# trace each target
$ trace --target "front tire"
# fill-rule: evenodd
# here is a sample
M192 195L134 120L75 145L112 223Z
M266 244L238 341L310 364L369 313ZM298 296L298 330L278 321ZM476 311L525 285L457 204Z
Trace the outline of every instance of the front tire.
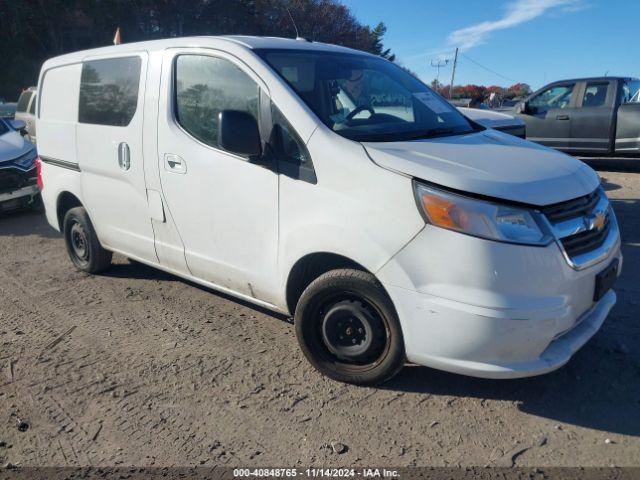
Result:
M72 262L78 269L87 273L95 274L103 271L110 267L112 258L112 253L106 250L101 246L86 210L82 207L77 207L69 210L64 217L63 226L63 232L68 254Z
M376 385L384 382L396 375L405 363L404 343L400 324L392 302L380 284L371 273L349 269L340 269L325 273L312 282L304 291L297 305L294 319L297 338L303 352L307 359L318 371L335 380L360 385Z

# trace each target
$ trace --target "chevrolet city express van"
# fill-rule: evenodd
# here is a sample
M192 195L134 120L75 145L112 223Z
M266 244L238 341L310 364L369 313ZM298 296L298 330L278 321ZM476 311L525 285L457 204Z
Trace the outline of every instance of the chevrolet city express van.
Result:
M49 224L63 233L70 259L81 270L95 274L109 267L113 252L267 308L294 315L296 336L306 357L321 372L336 380L372 385L390 379L407 361L465 375L490 378L510 378L537 375L559 368L597 332L616 300L612 286L621 269L620 238L615 215L594 171L570 156L473 123L413 76L386 60L347 48L296 40L234 36L182 38L116 46L64 55L45 62L38 84L37 124L42 190Z

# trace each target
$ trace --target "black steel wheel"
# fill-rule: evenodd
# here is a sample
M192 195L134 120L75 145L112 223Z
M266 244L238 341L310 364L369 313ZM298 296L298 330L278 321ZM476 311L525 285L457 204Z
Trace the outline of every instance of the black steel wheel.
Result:
M303 352L312 365L325 375L339 381L363 385L369 385L381 383L391 378L401 369L405 362L404 346L401 330L393 304L379 282L369 272L345 269L327 272L311 283L303 293L298 303L295 314L296 333Z
M97 273L105 270L111 265L112 253L106 250L101 246L87 213L83 207L76 207L68 211L64 217L63 226L63 232L68 254L74 265L80 270L89 273Z

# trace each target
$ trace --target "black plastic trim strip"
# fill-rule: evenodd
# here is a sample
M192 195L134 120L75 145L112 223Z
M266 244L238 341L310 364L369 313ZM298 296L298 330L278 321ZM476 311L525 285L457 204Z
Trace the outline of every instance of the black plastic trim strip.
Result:
M41 155L40 156L40 160L45 163L63 168L79 172L82 171L77 163L67 161Z

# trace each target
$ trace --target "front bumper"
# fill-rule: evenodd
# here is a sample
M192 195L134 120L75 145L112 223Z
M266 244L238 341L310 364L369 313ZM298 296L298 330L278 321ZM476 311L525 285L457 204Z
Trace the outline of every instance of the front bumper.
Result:
M597 332L616 301L615 293L611 291L594 304L595 276L617 257L622 267L619 234L608 257L597 265L578 271L569 266L557 244L538 247L505 244L472 237L426 225L424 230L377 273L396 307L403 330L407 357L411 362L451 372L486 378L516 378L542 374L560 367Z

